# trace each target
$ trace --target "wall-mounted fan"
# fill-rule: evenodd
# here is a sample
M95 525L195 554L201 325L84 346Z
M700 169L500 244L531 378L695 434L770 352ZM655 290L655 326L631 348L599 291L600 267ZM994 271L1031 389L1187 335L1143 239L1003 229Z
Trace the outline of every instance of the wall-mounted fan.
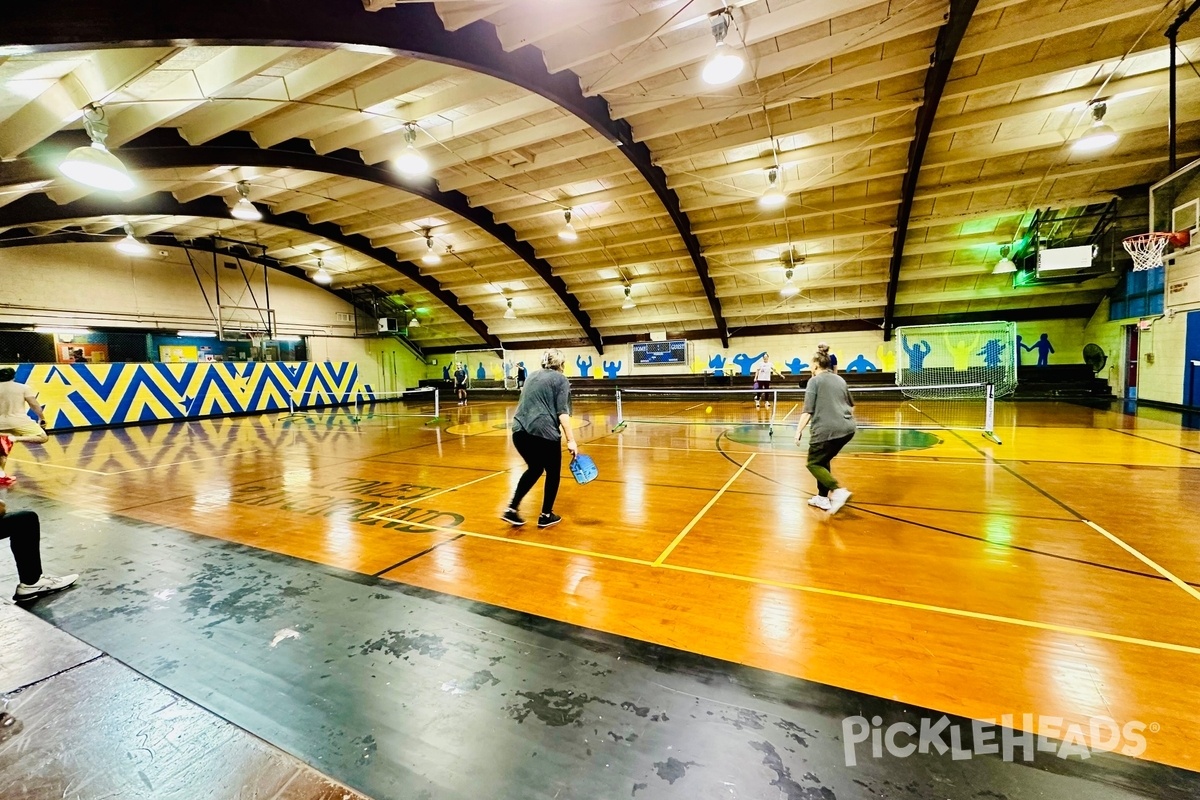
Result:
M1094 373L1099 374L1106 364L1108 357L1100 346L1094 343L1088 343L1083 349L1083 354L1084 362L1092 369Z

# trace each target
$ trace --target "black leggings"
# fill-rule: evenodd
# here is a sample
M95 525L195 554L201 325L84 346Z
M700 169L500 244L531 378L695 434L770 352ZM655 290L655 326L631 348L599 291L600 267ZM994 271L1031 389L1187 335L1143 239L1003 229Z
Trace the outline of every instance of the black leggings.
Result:
M8 538L17 567L20 581L28 585L37 583L42 575L39 546L40 536L40 523L36 512L24 510L8 513L0 518L0 539Z
M854 435L853 433L846 436L810 444L807 462L807 467L817 480L819 496L826 497L833 490L839 488L839 484L830 471L832 459L850 442Z
M514 445L528 466L520 478L510 506L515 510L545 471L546 477L542 508L542 514L548 514L552 512L559 486L562 455L560 440L550 440L521 431L516 431L513 435Z

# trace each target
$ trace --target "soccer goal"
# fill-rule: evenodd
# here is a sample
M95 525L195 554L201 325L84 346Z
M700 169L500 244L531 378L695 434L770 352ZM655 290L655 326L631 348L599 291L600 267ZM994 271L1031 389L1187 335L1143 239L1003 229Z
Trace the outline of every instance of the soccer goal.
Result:
M516 365L503 349L471 349L455 351L451 367L451 375L461 364L466 368L469 389L517 389Z

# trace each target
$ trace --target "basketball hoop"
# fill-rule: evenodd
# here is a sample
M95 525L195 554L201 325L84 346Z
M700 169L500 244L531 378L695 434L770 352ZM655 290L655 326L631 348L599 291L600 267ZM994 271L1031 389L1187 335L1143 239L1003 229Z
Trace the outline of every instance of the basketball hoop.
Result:
M1166 232L1149 232L1128 237L1123 240L1123 246L1132 258L1134 263L1133 271L1144 271L1164 266L1163 256L1168 242L1177 246L1187 245L1190 238L1187 231L1181 234Z

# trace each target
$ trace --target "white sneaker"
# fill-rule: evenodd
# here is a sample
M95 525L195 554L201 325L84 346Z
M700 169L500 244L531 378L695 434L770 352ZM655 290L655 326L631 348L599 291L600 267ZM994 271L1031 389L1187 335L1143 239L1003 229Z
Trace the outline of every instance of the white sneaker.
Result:
M75 583L78 579L78 574L72 574L59 577L43 574L37 583L29 585L22 583L18 584L13 599L17 602L25 602L66 589Z
M831 514L837 512L849 499L852 493L848 490L844 488L839 488L832 491L829 498L830 502L830 506L829 510Z
M808 505L822 510L829 511L831 510L831 504L828 497L814 496L809 500Z
M756 400L755 403L755 407L756 409L760 408L760 401Z

